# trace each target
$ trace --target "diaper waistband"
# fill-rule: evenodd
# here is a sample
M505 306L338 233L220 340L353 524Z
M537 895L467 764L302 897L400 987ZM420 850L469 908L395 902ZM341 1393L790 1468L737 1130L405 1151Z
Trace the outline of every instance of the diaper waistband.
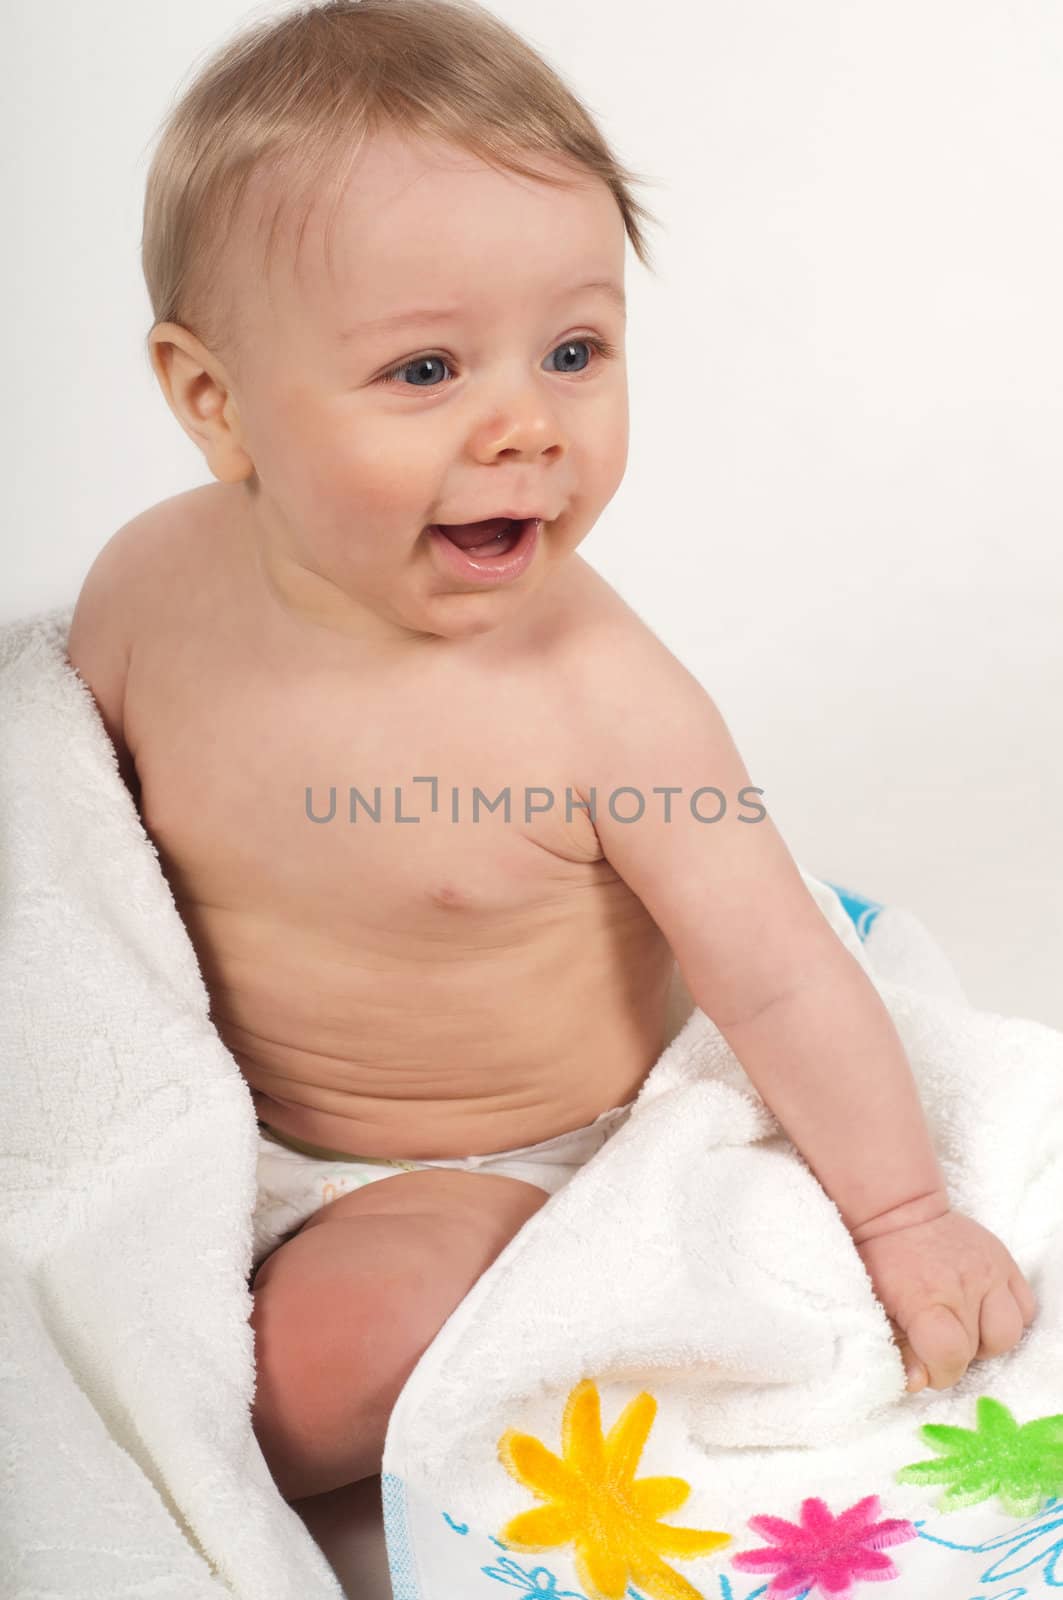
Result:
M374 1157L320 1147L281 1132L257 1117L259 1129L266 1139L299 1153L323 1160L387 1165L410 1170L427 1166L479 1167L494 1162L541 1154L546 1157L555 1152L561 1155L580 1148L596 1137L604 1138L610 1130L602 1124L609 1124L629 1113L634 1103L634 1098L624 1104L608 1108L585 1126L564 1132L538 1143L501 1151L458 1158L427 1158L416 1161Z

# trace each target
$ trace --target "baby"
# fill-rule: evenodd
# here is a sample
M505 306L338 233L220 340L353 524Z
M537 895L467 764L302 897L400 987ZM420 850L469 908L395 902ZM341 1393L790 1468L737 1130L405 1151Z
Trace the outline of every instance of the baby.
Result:
M83 583L69 637L69 659L91 689L200 960L215 1026L251 1088L273 1195L289 1183L280 1243L261 1251L252 1291L257 1381L252 1424L280 1491L295 1500L378 1472L389 1412L408 1375L447 1317L514 1234L622 1119L667 1039L669 987L678 972L839 1209L896 1333L913 1389L953 1385L973 1361L1012 1349L1036 1313L1031 1289L1001 1241L951 1206L900 1040L875 989L812 900L710 696L577 551L622 483L628 448L624 289L625 240L647 261L629 181L583 107L534 52L488 12L439 0L345 0L262 24L213 60L175 110L148 177L143 258L154 313L150 357L165 398L216 480L141 513L109 539Z

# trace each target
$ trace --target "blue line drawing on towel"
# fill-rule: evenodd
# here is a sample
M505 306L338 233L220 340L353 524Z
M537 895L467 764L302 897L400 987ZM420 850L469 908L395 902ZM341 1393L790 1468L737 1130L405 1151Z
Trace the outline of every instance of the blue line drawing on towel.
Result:
M1063 1499L1053 1498L1035 1517L1025 1520L1015 1528L976 1544L965 1544L921 1531L919 1537L950 1550L978 1555L1001 1553L982 1572L979 1581L982 1585L998 1582L1025 1574L1027 1583L1032 1578L1040 1578L1048 1589L1063 1589ZM1011 1600L1010 1595L988 1596L972 1595L969 1600ZM1021 1596L1036 1596L1039 1590L1023 1587ZM1006 1565L1014 1557L1016 1564Z
M535 1567L530 1573L526 1572L510 1557L504 1557L497 1567L481 1567L480 1571L485 1575L538 1600L588 1600L582 1591L557 1588L558 1579L548 1568L541 1566Z
M823 880L838 896L844 909L849 916L861 940L865 941L878 914L885 909L884 905L833 883Z
M720 1579L721 1591L720 1600L760 1600L767 1595L770 1587L770 1582L761 1584L755 1589L743 1595L739 1595L732 1586L732 1580L722 1573ZM807 1588L794 1598L794 1600L808 1600L813 1594L813 1588Z
M496 1565L480 1567L481 1574L540 1600L588 1600L582 1591L558 1588L559 1579L547 1566L539 1565L527 1572L507 1553ZM738 1595L726 1574L719 1574L720 1600L763 1600L771 1584L762 1583L744 1595ZM625 1600L647 1600L642 1593L629 1584L625 1591ZM443 1517L455 1532L468 1533L468 1525L457 1526L447 1512ZM489 1541L505 1552L509 1548L493 1535L488 1535ZM793 1600L809 1600L813 1590L807 1589Z
M582 1591L557 1588L558 1578L547 1568L539 1565L527 1574L511 1557L504 1557L497 1567L481 1567L481 1572L485 1575L522 1591L525 1595L534 1596L536 1600L588 1600ZM720 1600L763 1600L771 1584L762 1583L742 1596L733 1589L730 1579L724 1574L719 1574ZM642 1593L629 1585L625 1591L625 1600L647 1600ZM793 1600L810 1600L812 1589L806 1589Z
M725 1574L720 1574L721 1593L720 1600L759 1600L766 1595L771 1583L763 1584L743 1597L738 1596L733 1589L731 1581ZM806 1589L794 1600L805 1600L811 1594L811 1590Z
M507 1553L496 1566L480 1567L481 1573L508 1586L521 1589L524 1594L534 1596L536 1600L588 1600L582 1591L557 1588L559 1579L548 1567L540 1565L527 1572ZM641 1593L630 1586L625 1590L625 1600L647 1600ZM507 1551L508 1547L494 1535L488 1535L489 1541L503 1551ZM446 1520L454 1528L454 1523L447 1513L443 1513Z

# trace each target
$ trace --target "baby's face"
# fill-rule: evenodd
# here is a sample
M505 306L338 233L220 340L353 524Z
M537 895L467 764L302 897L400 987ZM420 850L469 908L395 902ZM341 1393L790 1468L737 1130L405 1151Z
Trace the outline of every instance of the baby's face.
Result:
M334 220L332 273L323 261L325 202L316 204L300 246L244 306L247 325L233 386L243 443L261 483L249 513L270 583L291 608L341 632L368 640L466 638L495 629L527 602L583 540L621 483L629 448L623 305L625 233L618 206L606 186L584 174L565 190L494 171L462 150L380 136L361 150ZM456 572L441 556L431 525L477 521L509 510L536 512L545 519L531 563L516 577L487 587ZM596 339L615 349L613 357L598 353Z

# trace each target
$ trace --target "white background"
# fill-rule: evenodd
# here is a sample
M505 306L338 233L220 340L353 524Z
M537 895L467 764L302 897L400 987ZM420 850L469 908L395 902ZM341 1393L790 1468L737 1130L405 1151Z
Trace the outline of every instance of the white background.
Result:
M665 225L651 232L658 277L628 258L632 451L624 484L581 550L714 695L794 856L813 873L918 913L950 955L977 1006L1063 1026L1063 716L1063 6L1051 0L759 0L492 0L491 9L523 33L588 103L621 159L658 183L640 192ZM289 6L150 0L7 6L1 62L4 348L3 432L7 483L0 621L72 600L98 548L140 509L210 478L205 463L169 413L143 350L152 315L138 265L143 187L157 124L202 61L240 26Z

